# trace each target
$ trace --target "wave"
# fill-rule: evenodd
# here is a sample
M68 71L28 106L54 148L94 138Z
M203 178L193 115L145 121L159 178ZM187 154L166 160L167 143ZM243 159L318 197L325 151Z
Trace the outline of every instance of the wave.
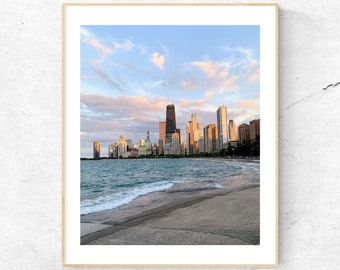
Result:
M159 184L161 183L154 183L147 186L141 187L137 187L128 191L121 192L114 194L112 194L91 199L88 199L81 201L81 215L112 209L116 208L122 205L127 204L136 198L140 196L148 194L157 191L159 191L171 188L173 185L173 183Z

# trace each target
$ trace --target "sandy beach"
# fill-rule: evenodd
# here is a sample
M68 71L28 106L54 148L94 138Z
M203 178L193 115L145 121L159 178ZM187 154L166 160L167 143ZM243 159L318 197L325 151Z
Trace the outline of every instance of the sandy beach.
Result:
M81 244L90 245L258 245L260 241L260 193L259 174L254 174L250 172L246 172L233 178L223 189L200 190L183 187L175 187L168 190L156 192L139 197L129 204L113 209L81 216Z

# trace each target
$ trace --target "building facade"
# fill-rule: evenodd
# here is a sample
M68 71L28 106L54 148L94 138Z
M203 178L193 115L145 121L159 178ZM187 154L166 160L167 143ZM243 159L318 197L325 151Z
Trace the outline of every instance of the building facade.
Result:
M218 150L229 147L228 146L228 135L227 116L227 107L223 105L221 105L216 112L217 114L217 125L218 139L217 146Z
M171 143L172 134L176 132L176 121L175 112L175 108L174 104L169 104L171 105L167 105L166 110L166 143Z
M250 126L247 124L243 124L238 127L238 131L239 141L241 144L250 141Z
M229 120L228 130L229 136L229 141L235 141L237 140L236 133L236 128L233 120Z
M117 148L115 144L111 143L108 146L108 158L117 158Z
M258 119L256 120L250 121L250 140L255 140L259 135L260 137L260 119Z
M116 141L117 147L117 157L120 158L126 158L130 156L130 152L128 152L128 150L127 143L126 143L124 135L122 134L117 142Z
M205 150L204 135L202 135L198 141L199 149L199 153L203 153L207 152Z
M93 159L99 159L100 157L100 142L98 141L94 141L93 144Z
M218 150L217 146L218 142L218 132L217 128L215 124L210 124L205 127L204 128L204 144L205 152L210 153L214 152Z
M167 142L166 141L166 121L160 121L159 124L159 139L162 139L163 143Z
M198 122L197 124L197 118L196 113L192 113L191 116L191 121L188 122L186 128L186 135L189 154L196 154L199 152L198 141L200 138L200 127Z
M158 141L158 153L159 155L163 155L164 154L163 147L163 140L160 138Z

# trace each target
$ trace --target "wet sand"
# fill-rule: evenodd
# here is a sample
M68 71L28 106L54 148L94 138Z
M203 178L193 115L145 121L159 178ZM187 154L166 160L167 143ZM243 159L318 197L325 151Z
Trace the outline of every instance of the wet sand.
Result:
M215 189L193 189L189 187L175 186L168 190L156 192L139 197L130 203L114 209L81 216L81 244L92 245L256 245L260 243L260 193L259 174L246 172L240 175L233 177L226 183L222 184L223 188Z

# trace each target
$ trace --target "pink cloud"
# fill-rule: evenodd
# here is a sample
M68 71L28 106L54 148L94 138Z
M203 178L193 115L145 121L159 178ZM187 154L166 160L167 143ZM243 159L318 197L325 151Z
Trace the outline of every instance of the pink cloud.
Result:
M225 66L218 62L206 61L198 61L190 63L194 66L198 67L206 76L210 81L210 85L216 88L223 90L228 90L237 88L236 83L240 76L238 75L232 75L229 73L229 69L225 67Z
M256 68L258 69L253 70L249 73L247 78L249 82L258 81L260 78L260 68Z
M259 109L259 104L254 102L250 100L242 100L239 102L239 106L242 108L258 109Z
M158 119L159 115L163 115L163 112L166 105L166 98L148 98L145 96L117 96L95 95L82 92L81 95L81 103L92 111L96 113L100 113L105 114L109 113L113 118L118 119L128 119L132 120L139 119L138 121L142 121L144 119Z
M192 89L197 87L197 83L196 80L184 80L180 82L180 88L181 90L185 90Z
M162 70L164 69L165 55L161 55L157 52L154 52L151 56L149 60L159 68Z
M82 41L88 44L97 50L103 55L105 56L111 54L115 52L110 48L106 46L105 46L99 41L93 38L86 38Z
M181 99L177 101L180 106L194 108L200 108L200 107L205 105L206 103L206 101L204 100L193 100Z
M196 66L204 73L205 73L208 78L215 78L218 73L219 69L220 69L220 65L218 63L214 63L211 61L206 62L202 61L195 61L197 62L193 62L192 65Z
M214 92L213 90L208 90L206 91L205 92L205 98L211 98L213 96Z
M134 46L135 46L130 39L126 39L124 43L120 43L114 42L113 45L115 49L120 49L124 51L131 51Z

